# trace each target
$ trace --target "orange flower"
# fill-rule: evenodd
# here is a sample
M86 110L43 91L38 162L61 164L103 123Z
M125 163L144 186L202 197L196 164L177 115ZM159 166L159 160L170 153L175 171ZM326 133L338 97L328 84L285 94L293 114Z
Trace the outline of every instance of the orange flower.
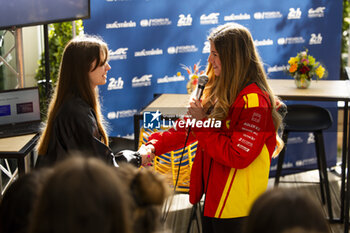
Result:
M292 73L296 71L297 69L297 64L294 64L290 66L289 71L290 72Z
M198 68L197 64L194 64L194 70L193 68L194 72L194 73L198 73Z

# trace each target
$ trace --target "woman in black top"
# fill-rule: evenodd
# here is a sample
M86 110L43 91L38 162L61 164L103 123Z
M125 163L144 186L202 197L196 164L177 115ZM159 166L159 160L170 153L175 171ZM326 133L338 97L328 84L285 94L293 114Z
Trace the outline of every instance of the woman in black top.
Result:
M38 147L38 161L37 166L53 165L56 161L61 160L68 156L74 151L79 151L87 155L98 157L108 163L118 166L114 155L108 145L108 137L105 129L103 125L103 117L101 113L97 86L106 84L107 73L111 68L108 63L108 46L101 38L85 35L73 39L67 44L64 50L61 62L58 81L49 106L46 125L39 140ZM147 157L147 151L142 147L139 151L128 155L130 159L138 166L142 163L140 154Z

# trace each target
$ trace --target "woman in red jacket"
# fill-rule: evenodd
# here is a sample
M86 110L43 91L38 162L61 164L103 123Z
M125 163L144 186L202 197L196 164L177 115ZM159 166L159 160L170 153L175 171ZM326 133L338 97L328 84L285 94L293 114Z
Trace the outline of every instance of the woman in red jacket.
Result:
M202 100L192 99L188 110L191 120L202 121L215 119L221 122L220 128L205 128L193 127L190 134L186 128L177 127L161 133L153 133L150 137L147 146L157 155L183 147L188 133L189 135L188 143L198 140L197 154L191 171L190 188L190 202L194 204L200 201L201 197L205 194L203 229L204 233L219 232L240 232L241 225L255 199L266 190L268 181L271 158L280 150L282 145L276 132L281 123L282 119L276 108L278 101L269 87L262 63L257 52L251 35L247 28L235 23L218 26L209 36L210 48L207 70L209 81L204 90Z

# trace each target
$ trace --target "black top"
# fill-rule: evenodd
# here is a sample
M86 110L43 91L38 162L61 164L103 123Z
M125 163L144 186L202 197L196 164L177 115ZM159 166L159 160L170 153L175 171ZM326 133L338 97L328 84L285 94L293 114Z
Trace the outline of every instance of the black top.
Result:
M114 156L110 148L101 142L101 135L97 126L96 114L92 108L84 101L78 97L74 97L64 103L62 107L59 110L56 118L54 121L47 152L45 155L39 155L37 165L40 167L54 164L55 162L63 159L70 155L71 152L80 151L85 156L94 156L100 158L109 164L113 164L113 158Z

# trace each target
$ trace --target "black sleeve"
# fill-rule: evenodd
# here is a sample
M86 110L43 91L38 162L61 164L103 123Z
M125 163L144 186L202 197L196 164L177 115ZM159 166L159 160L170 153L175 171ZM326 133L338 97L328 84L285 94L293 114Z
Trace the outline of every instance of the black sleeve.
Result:
M115 154L115 160L117 164L125 163L129 163L137 167L140 167L142 164L142 158L139 152L130 150L122 150Z
M79 151L88 156L93 156L98 157L110 164L114 163L113 162L113 154L110 148L100 141L99 134L96 122L95 116L92 110L87 108L80 108L77 105L76 108L66 112L61 112L60 116L57 119L54 130L59 144L68 152L75 151Z

